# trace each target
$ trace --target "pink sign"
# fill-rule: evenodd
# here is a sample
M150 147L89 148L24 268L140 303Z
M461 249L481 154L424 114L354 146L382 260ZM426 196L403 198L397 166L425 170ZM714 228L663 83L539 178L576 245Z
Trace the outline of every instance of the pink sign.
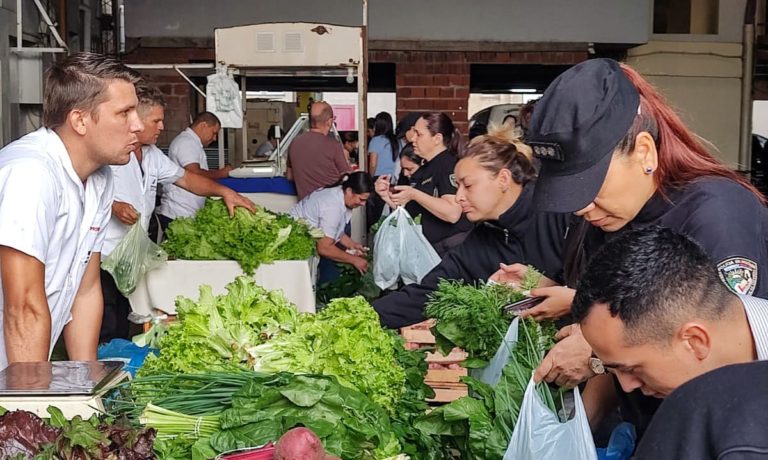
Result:
M334 105L333 108L334 114L336 118L336 129L340 131L352 131L356 130L355 105Z

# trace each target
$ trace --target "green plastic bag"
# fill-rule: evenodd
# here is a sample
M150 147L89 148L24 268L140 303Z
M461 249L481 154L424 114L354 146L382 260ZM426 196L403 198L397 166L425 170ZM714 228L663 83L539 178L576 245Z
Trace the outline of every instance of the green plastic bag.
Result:
M101 265L102 269L110 273L115 281L118 290L126 297L133 293L144 274L167 262L167 253L159 246L151 241L142 225L140 218L132 225L128 232L111 253L103 260Z

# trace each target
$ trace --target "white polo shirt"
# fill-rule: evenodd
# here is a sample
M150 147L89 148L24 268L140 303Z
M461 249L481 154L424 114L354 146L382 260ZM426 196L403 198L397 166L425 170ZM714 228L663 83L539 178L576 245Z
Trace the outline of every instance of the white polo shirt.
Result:
M175 185L171 184L163 188L163 194L161 200L161 204L158 208L158 213L172 219L180 217L191 217L205 204L205 198L187 191ZM204 170L208 170L207 161L203 146L199 137L191 128L187 128L176 137L170 144L168 157L179 166L183 168L192 163L196 163Z
M45 291L51 316L51 350L71 316L72 305L92 253L101 251L110 215L113 189L112 176L109 167L104 167L92 174L84 185L74 171L71 160L60 138L55 132L42 128L8 145L0 151L0 245L7 246L34 257L45 265ZM3 332L3 315L0 315L0 369L7 366ZM0 280L0 311L4 306L2 284Z
M172 161L158 148L154 145L144 145L142 149L142 160L140 164L134 153L131 151L129 164L119 166L111 166L114 182L114 200L131 204L141 215L141 225L147 231L151 215L155 206L158 183L165 185L172 184L184 176L185 170ZM102 253L105 256L111 253L130 228L113 215L109 223Z
M342 186L316 190L296 204L290 211L291 217L303 219L312 226L322 230L326 236L338 242L344 234L345 227L352 217L352 210L345 206Z

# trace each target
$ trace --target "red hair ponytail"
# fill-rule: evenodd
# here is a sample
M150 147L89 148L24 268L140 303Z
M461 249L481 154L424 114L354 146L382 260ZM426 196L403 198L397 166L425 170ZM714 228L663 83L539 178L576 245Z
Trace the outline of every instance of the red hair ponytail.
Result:
M630 151L634 146L634 141L639 132L648 131L654 138L658 152L658 173L654 175L659 189L663 194L665 187L684 185L702 176L714 176L726 178L735 181L753 193L763 205L768 204L768 200L753 186L747 178L729 168L710 153L686 126L657 90L634 69L622 64L620 68L640 93L640 111L624 140L618 144L622 151Z

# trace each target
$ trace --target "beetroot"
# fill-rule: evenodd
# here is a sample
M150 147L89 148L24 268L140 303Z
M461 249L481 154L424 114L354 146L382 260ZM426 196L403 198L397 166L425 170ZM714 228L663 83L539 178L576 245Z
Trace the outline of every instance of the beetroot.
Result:
M306 428L300 427L287 431L278 441L275 452L274 460L324 460L327 458L321 441L312 431Z

